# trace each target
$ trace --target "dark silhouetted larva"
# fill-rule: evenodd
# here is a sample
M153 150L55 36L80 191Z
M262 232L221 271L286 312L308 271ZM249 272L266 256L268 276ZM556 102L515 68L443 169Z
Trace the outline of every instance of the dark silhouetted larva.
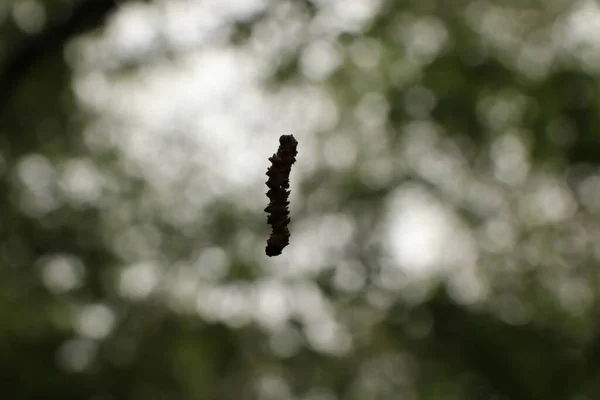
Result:
M268 169L266 174L268 177L266 184L269 189L266 193L270 201L264 212L268 212L267 222L272 226L272 231L270 236L267 241L267 245L265 251L268 256L275 256L281 254L283 248L289 244L290 233L287 227L290 221L288 205L289 205L288 197L290 193L289 188L289 176L292 164L296 161L295 157L297 154L297 142L293 135L282 135L279 140L280 144L277 153L270 157L271 165Z

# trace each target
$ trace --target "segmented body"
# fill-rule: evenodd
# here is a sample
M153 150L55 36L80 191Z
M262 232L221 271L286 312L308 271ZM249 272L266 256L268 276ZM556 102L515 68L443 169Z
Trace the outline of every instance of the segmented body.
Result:
M270 201L264 212L268 212L267 222L272 226L272 231L270 236L267 241L267 245L265 251L268 256L275 256L281 254L284 247L289 244L290 233L287 227L290 221L288 205L289 205L289 177L292 165L296 161L295 157L297 154L297 142L293 135L282 135L279 140L280 144L277 152L269 160L271 164L266 173L268 177L266 184L269 189L266 193Z

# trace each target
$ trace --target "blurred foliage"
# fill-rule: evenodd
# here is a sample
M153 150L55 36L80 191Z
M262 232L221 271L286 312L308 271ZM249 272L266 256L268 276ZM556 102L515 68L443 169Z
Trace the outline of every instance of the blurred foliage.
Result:
M0 360L0 382L7 398L114 399L524 399L597 399L600 393L599 223L600 99L598 95L598 38L567 40L568 32L581 9L600 19L597 7L584 2L562 0L480 1L452 0L347 2L350 16L374 7L374 15L335 26L336 1L273 1L244 16L224 18L225 33L213 40L238 48L267 48L267 40L282 41L267 61L272 72L262 83L267 93L309 89L324 92L334 100L332 123L311 133L320 155L292 191L292 241L303 241L304 273L280 260L295 254L291 249L269 266L262 253L267 230L261 206L249 207L245 192L233 198L218 180L190 190L196 170L183 170L165 187L97 131L127 132L134 129L114 116L100 115L79 103L75 80L91 71L111 82L136 78L161 60L176 60L203 47L180 50L161 37L148 52L90 65L78 59L77 47L101 37L114 17L127 7L165 12L169 2L11 0L0 5ZM423 278L406 272L384 244L389 205L400 192L431 200L450 213L462 230L446 248L424 250L441 254L439 273ZM184 158L194 158L190 143L174 141L159 151L166 158L174 148ZM192 205L189 192L210 194Z

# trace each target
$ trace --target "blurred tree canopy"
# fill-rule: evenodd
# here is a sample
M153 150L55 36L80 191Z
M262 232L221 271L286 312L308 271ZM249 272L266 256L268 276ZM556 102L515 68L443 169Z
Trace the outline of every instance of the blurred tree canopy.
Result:
M600 8L595 2L564 0L484 0L222 1L10 0L0 4L0 381L6 398L115 399L350 399L594 399L600 397L600 170L600 99L598 93ZM280 257L267 258L264 172L280 134L294 133L300 144L297 164L292 171L292 243Z

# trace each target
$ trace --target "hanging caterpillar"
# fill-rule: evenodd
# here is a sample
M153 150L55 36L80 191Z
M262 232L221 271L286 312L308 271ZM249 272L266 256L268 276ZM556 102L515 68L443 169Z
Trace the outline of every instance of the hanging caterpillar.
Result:
M290 221L288 205L289 205L288 197L290 193L289 188L289 176L292 164L296 161L295 157L297 154L297 142L293 135L282 135L279 140L280 145L276 154L269 158L271 164L266 173L268 177L266 184L269 189L266 193L270 201L264 211L268 213L267 222L272 228L271 234L267 241L265 252L269 257L275 256L281 254L284 247L289 244L290 233L287 227Z

